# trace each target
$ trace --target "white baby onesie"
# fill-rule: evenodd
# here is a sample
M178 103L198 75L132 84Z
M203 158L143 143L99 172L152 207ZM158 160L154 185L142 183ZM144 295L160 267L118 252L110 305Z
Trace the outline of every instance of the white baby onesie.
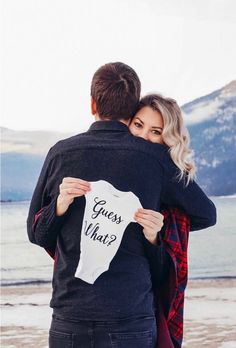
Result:
M108 270L109 266L119 247L125 230L127 226L130 222L136 222L133 218L136 210L143 207L138 198L133 192L125 192L117 190L114 186L103 180L95 182L91 182L91 191L85 195L86 204L81 234L80 250L81 250L79 263L76 271L75 276L91 284L104 272Z

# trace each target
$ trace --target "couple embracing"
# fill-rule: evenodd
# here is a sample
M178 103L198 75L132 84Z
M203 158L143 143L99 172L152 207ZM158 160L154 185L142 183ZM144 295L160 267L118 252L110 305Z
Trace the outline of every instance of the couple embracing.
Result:
M91 85L91 111L96 120L86 132L58 142L50 150L45 161L32 198L27 223L28 234L30 241L46 249L54 259L53 290L50 305L53 309L49 338L49 348L75 347L82 348L128 348L181 347L184 290L187 280L187 250L188 232L206 228L216 223L216 210L214 204L194 181L195 168L189 147L189 136L183 121L180 109L175 100L156 94L147 95L140 99L141 84L136 72L128 65L117 62L104 65L95 72Z

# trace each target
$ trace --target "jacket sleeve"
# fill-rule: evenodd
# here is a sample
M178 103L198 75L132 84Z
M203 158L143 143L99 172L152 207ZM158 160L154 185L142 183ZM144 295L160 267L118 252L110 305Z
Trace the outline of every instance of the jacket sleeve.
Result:
M171 259L168 253L165 249L163 242L160 236L159 232L158 235L157 244L155 245L151 243L143 236L144 240L144 248L146 256L149 262L150 269L152 280L153 287L156 288L162 284L168 276L171 262Z
M36 186L34 191L30 205L27 221L27 229L28 237L31 242L43 247L49 247L54 245L56 241L58 233L63 222L66 216L64 215L60 217L56 216L56 208L57 192L52 192L49 188L49 182L54 180L50 175L51 168L53 164L54 159L52 155L52 150L51 148L44 163Z
M189 216L190 220L190 231L199 230L215 225L216 221L216 208L214 204L206 195L198 185L195 181L191 181L187 186L183 178L180 182L177 176L179 171L179 170L172 160L169 155L165 158L164 165L164 182L162 194L161 199L161 203L165 206L174 206L182 210Z

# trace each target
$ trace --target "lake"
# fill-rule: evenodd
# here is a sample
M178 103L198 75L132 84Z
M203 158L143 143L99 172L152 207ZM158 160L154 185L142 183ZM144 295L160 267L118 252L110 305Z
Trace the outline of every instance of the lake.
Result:
M26 230L26 220L29 206L29 202L17 202L13 203L1 203L2 224L1 245L1 279L2 285L23 284L29 284L35 282L50 282L53 270L53 261L43 249L29 242ZM217 208L218 220L216 225L207 229L190 233L189 246L189 279L203 278L236 277L236 196L226 196L224 197L211 197Z

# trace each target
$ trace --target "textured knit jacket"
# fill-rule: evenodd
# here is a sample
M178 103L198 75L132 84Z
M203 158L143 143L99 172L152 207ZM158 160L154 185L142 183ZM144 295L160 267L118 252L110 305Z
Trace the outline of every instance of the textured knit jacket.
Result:
M136 223L131 223L127 226L120 246L110 265L109 271L103 273L96 281L93 286L89 286L79 278L74 277L75 271L78 265L80 256L80 240L85 204L85 197L80 197L71 204L66 214L61 217L56 216L56 202L59 191L59 186L64 177L75 177L90 181L105 180L121 191L132 191L139 199L143 208L159 211L161 206L175 206L184 211L190 218L191 230L199 230L215 224L216 218L216 210L214 204L194 181L185 186L183 181L177 181L176 176L178 169L173 162L166 146L149 142L141 138L133 136L125 124L115 121L97 121L90 126L89 131L59 142L50 149L45 161L32 198L27 223L29 241L45 248L50 248L57 243L56 254L56 262L53 275L53 291L50 306L59 314L66 318L71 318L87 320L97 320L126 319L153 314L153 294L151 290L152 284L150 277L149 263L144 253L155 256L160 248L143 239L142 227ZM43 207L39 218L34 218Z

